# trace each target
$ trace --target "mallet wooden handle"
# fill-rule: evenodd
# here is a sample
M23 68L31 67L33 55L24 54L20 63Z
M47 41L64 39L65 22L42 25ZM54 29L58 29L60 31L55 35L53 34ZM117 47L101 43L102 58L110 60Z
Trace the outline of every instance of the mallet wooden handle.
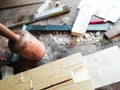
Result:
M0 35L1 35L11 40L15 41L19 39L19 35L17 35L14 33L9 29L7 27L0 23Z

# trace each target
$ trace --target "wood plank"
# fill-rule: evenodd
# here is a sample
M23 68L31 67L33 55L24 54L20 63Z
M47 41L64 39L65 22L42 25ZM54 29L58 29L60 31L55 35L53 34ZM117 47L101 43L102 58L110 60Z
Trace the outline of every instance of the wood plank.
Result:
M37 13L41 13L42 11L46 11L45 10L49 5L52 1L51 0L47 0L38 8Z
M2 90L2 87L1 89L2 85L2 80L0 80L0 90Z
M85 77L81 74L82 70L84 72L83 68L84 66L82 61L81 63L82 58L80 53L78 53L73 55L72 55L54 62L41 66L31 70L25 72L24 77L24 82L21 82L19 81L21 77L22 73L18 74L13 77L8 78L0 81L1 90L11 90L9 89L16 90L22 90L29 89L30 87L30 80L32 75L33 85L35 89L35 90L40 89L46 88L47 87L52 86L53 87L48 88L52 90L52 88L56 90L59 90L58 87L62 90L68 90L65 88L69 88L70 89L71 85L74 88L80 87L78 86L74 86L81 82L82 83L86 80L88 80L87 76ZM117 47L119 46L115 46L110 48L91 54L86 56L84 56L85 65L87 66L87 71L88 69L89 76L92 80L94 84L95 88L97 88L120 81L120 59L119 61L120 55L120 49ZM75 77L74 79L73 75L71 73L71 68L74 71ZM75 79L76 78L80 79L77 82ZM63 83L63 84L59 82L63 82L66 81L68 82ZM90 84L92 83L90 82L86 82ZM83 90L88 90L86 89L80 89ZM4 85L4 84L6 84L5 88ZM66 86L67 87L62 87L62 86ZM77 89L72 89L75 90L79 90ZM80 69L76 69L78 68L82 68ZM81 76L83 77L81 80ZM73 81L71 81L72 79L73 77ZM69 84L71 84L70 87L69 86ZM77 76L80 75L80 77ZM74 85L73 83L74 80ZM75 68L76 66L77 68ZM12 80L12 84L11 82ZM54 86L53 85L56 85Z
M113 28L109 30L104 33L104 38L107 38L105 39L110 40L120 35L120 21L117 21L113 26Z
M90 79L87 72L85 67L81 67L78 63L78 65L76 65L71 68L71 72L73 77L74 82L77 83L81 82L82 81Z
M80 10L74 23L71 31L71 34L75 36L79 36L85 33L87 29L88 25L92 15L93 15L93 11L92 8L88 7L85 7Z
M89 77L88 78L88 73L84 72L87 71L84 69L86 68L80 65L82 64L76 64L78 65L71 66L70 69L71 71L72 69L74 76L75 74L74 78L66 80L65 81L61 83L61 82L55 85L45 88L41 89L42 90L94 90L93 87L92 83ZM39 88L39 86L37 86L36 85L35 90L38 90ZM76 78L79 78L77 81L76 83L74 79L76 79Z
M14 71L13 67L7 66L2 66L1 69L2 79L10 77L10 76L14 75Z
M0 0L0 9L8 8L13 7L20 6L33 4L37 4L45 1L43 0Z
M76 84L72 81L74 80L71 80L65 83L63 83L59 85L52 87L48 89L45 90L93 90L92 83L89 83L92 81L89 79L84 81L83 81Z
M105 39L110 40L120 35L120 29L114 30L116 29L112 30L109 30L104 33L104 38L107 38Z
M78 66L81 68L84 67L83 60L82 62L82 57L80 53L77 53L61 59L54 62L52 62L48 64L46 64L42 66L38 67L28 71L24 72L21 73L6 79L4 79L0 81L1 85L1 90L11 90L9 89L16 90L26 90L30 89L30 82L32 76L33 85L34 89L37 90L41 90L47 87L49 87L60 83L61 82L72 80L73 76L72 78L71 69L72 67L77 65ZM22 83L20 80L22 75L23 79L24 78ZM84 90L88 90L86 89L81 89ZM73 90L77 90L79 89L75 89ZM90 82L89 82L87 83L92 83ZM3 85L6 84L6 86ZM82 81L81 82L82 84Z
M92 80L94 84L95 88L97 88L107 85L115 83L120 81L120 50L118 46L114 46L112 47L111 47L107 49L91 54L86 56L84 56L85 62L85 64L87 68L87 70L89 74L89 76Z

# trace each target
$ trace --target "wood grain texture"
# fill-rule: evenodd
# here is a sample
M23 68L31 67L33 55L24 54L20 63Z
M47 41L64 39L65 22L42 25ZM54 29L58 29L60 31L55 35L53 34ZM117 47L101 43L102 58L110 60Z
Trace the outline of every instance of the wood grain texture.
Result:
M27 5L40 3L45 1L43 0L1 0L0 3L0 9L8 8L13 7Z
M112 30L109 30L104 33L104 37L108 40L110 40L114 38L119 35L120 35L120 30L119 29L115 30L116 29Z
M72 81L74 80L71 80L65 83L63 83L59 85L52 87L48 89L45 90L93 90L92 83L89 83L92 81L89 79L84 81L83 81L76 84Z
M37 60L37 61L41 59L45 54L45 47L43 43L42 43L31 34L28 32L24 30L20 30L15 33L13 32L5 26L4 25L0 23L0 34L1 32L0 36L1 35L7 38L8 40L9 38L9 42L8 45L10 50L15 53L21 56L22 57L23 57L29 60Z
M79 12L73 25L73 27L71 31L71 34L75 36L79 36L85 33L86 33L87 28L90 20L93 14L93 12L92 8L88 7L83 7L85 8L82 8Z
M38 8L37 13L40 13L46 9L49 5L51 1L52 0L47 0Z
M120 50L118 46L114 46L112 47L107 49L91 54L84 57L85 61L85 64L87 68L87 70L89 74L89 76L92 80L94 84L95 88L103 87L103 86L115 83L120 81Z
M50 89L53 88L57 88L54 90L67 90L67 88L71 89L72 90L93 90L92 84L88 78L85 78L87 79L79 82L76 85L72 79L71 70L72 67L73 69L73 66L79 65L79 67L84 67L83 60L82 62L82 57L80 53L76 53L78 54L71 55L62 59L56 61L42 66L36 68L28 71L24 72L21 73L6 79L0 81L1 86L1 90L11 90L9 89L16 90L26 90L30 89L30 81L32 76L33 85L35 90L44 90L46 87L55 86L50 88ZM20 82L21 76L25 77L24 78L24 82ZM60 82L63 82L66 81L68 81L64 83L66 84L60 84ZM78 84L84 82L85 80L85 82L82 87L81 85L82 84ZM85 83L86 87L84 89L84 85ZM6 86L3 85L6 84ZM71 85L68 84L70 83ZM55 87L60 87L58 88ZM78 69L80 70L82 69ZM67 87L66 85L67 83ZM89 81L86 81L87 80ZM63 86L65 87L62 87Z

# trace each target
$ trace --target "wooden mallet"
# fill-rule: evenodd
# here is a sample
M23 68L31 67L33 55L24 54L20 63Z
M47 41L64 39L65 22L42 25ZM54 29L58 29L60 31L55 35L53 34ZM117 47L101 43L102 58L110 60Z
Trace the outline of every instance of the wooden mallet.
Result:
M29 60L36 61L40 60L44 55L45 53L45 48L44 44L37 39L31 34L27 31L23 30L20 30L14 33L5 26L4 25L0 23L0 35L1 35L9 39L8 45L11 51L21 56L22 57L23 57Z

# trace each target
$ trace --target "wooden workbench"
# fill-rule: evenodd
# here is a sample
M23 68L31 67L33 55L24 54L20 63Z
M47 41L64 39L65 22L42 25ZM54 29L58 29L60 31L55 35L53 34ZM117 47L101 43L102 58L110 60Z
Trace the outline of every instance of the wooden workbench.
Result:
M8 48L7 45L7 39L3 38L0 35L0 54L3 55L6 60L6 61L1 64L10 64L9 65L14 67L15 73L15 74L20 72L28 70L35 67L39 66L43 64L48 63L61 58L72 54L77 52L81 52L83 56L100 50L114 45L118 45L120 48L120 39L106 42L102 41L99 41L95 43L87 41L83 42L78 38L71 36L71 34L70 33L62 32L41 32L39 33L33 33L37 38L45 44L46 50L46 55L38 62L33 62L20 58L19 61L13 63L9 63L9 60L7 59L10 59L11 53ZM31 5L19 7L12 8L8 9L0 10L0 22L6 25L9 25L27 19L29 15L34 14L41 4L34 4L36 5ZM79 4L80 0L62 0L62 3L66 5L69 5L71 9L71 12L69 13L54 17L42 20L41 20L37 23L44 24L61 24L63 16L64 17L69 17L70 20L68 24L73 24L78 13L77 6ZM114 90L119 90L120 83L119 85L119 83L104 87L101 89L96 89L99 90L108 90L108 88L112 88ZM17 30L16 28L15 30Z

